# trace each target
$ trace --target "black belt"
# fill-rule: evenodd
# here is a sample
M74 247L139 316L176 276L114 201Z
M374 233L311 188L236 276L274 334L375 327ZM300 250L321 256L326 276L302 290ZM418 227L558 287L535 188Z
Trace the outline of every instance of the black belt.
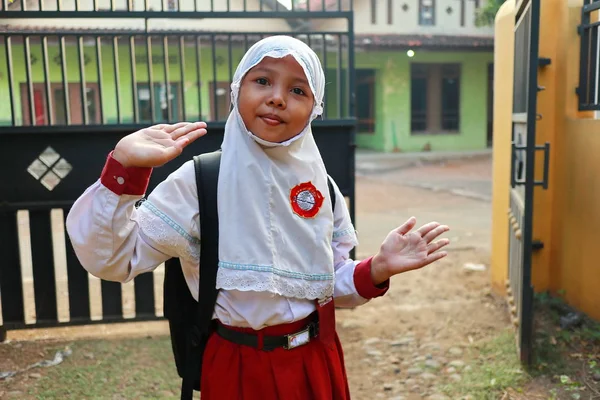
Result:
M262 350L271 351L277 348L292 349L306 344L318 335L318 324L316 321L310 323L302 330L287 335L275 336L264 335ZM259 338L257 334L241 332L230 329L218 322L215 330L218 335L227 340L234 343L260 349L259 344Z

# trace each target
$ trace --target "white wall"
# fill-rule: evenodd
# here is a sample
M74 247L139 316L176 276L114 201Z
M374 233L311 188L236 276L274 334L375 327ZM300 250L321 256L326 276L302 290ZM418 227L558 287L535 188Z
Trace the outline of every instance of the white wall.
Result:
M493 36L493 27L478 28L474 25L475 13L475 2L471 0L465 0L464 20L465 24L461 27L461 0L432 0L435 4L435 25L419 26L419 0L406 0L402 1L392 0L392 24L388 24L388 0L374 0L376 4L376 22L372 24L371 5L371 0L354 0L355 22L354 27L356 34L421 34L475 36ZM319 30L344 30L344 25L342 21L323 20L316 23L315 28ZM405 12L402 7L406 3L409 8ZM447 13L448 6L452 9L451 14ZM487 0L481 0L482 5Z

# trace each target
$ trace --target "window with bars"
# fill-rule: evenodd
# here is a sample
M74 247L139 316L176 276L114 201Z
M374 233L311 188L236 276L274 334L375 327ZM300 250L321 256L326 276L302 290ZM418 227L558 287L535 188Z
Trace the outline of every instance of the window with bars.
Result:
M356 114L358 122L358 133L375 133L375 128L376 117L375 112L376 108L375 89L375 70L369 69L358 69L356 72L356 97L357 101Z
M451 133L459 131L460 125L460 80L461 68L460 64L428 64L416 63L411 65L411 130L412 134L427 133Z
M435 0L419 0L419 25L426 26L431 26L435 25Z

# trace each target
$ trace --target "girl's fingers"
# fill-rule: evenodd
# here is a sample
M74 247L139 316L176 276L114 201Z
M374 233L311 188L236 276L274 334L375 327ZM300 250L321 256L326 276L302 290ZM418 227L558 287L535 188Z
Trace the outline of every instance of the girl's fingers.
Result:
M170 135L162 130L154 129L146 129L145 132L146 135L155 140L167 139L171 139L171 135Z
M197 129L183 136L182 136L175 140L175 146L179 147L182 149L199 138L207 133L206 129Z
M447 239L441 239L441 240L431 243L427 246L428 253L429 255L448 245L451 242Z
M410 217L407 221L395 230L398 234L404 235L406 234L415 226L416 222L416 218L414 217Z
M197 122L195 123L191 123L184 126L179 127L170 133L173 140L177 140L178 138L183 136L195 130L200 129L205 129L207 125L203 122Z
M444 233L448 231L449 231L449 227L445 225L441 225L437 227L428 232L423 238L426 242L427 243L428 243L432 242L435 238Z
M417 230L421 237L425 237L429 232L436 228L440 226L440 224L436 222L431 222L424 225Z
M190 124L189 122L178 122L180 123L172 124L159 124L159 129L167 133L171 133L175 130Z
M165 163L175 158L181 154L183 149L177 146L170 146L165 149L165 156L166 160Z

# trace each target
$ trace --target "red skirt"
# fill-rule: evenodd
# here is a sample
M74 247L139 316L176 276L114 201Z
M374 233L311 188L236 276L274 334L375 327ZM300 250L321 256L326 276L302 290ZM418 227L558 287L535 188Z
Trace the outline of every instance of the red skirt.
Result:
M201 400L350 400L350 394L344 364L342 346L336 333L333 346L324 345L317 336L307 344L290 350L280 348L270 351L259 350L251 347L233 343L213 333L209 340L204 354L201 387ZM280 336L300 331L308 324L307 319L292 323L264 328L260 332L265 335ZM243 332L258 333L252 329L228 327Z

